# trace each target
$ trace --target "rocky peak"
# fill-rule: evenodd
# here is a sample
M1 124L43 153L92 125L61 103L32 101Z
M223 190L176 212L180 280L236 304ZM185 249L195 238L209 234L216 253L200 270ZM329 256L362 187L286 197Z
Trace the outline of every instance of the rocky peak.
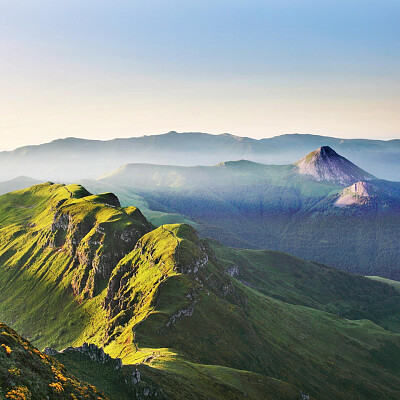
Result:
M322 157L327 157L325 158L332 157L339 157L338 153L335 152L331 147L327 146L323 146L321 147L314 152L321 154L319 155Z
M376 178L370 174L357 166L347 159L341 156L328 146L323 146L318 149L310 153L294 164L298 167L298 172L303 175L307 175L318 181L327 181L341 185L348 186L360 181L369 181Z
M369 183L360 181L362 182L357 182L352 185L348 188L348 192L349 191L355 195L362 197L371 197L374 186Z
M355 204L360 205L364 205L369 203L372 197L377 195L378 190L375 186L368 182L360 181L344 189L335 203L335 206L340 207L344 207L349 206Z

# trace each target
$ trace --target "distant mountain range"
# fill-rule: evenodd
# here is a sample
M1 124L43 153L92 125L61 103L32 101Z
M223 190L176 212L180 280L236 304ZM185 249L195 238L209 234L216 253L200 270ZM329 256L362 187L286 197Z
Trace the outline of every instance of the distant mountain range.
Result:
M128 164L104 175L96 181L86 180L81 182L92 191L113 191L118 195L124 205L137 204L151 221L157 225L170 222L189 222L205 237L212 237L229 246L252 248L268 248L289 252L301 257L314 260L366 275L378 275L388 278L400 280L400 271L399 267L400 251L397 240L400 234L400 183L382 180L363 170L326 145L307 155L294 164L282 165L268 165L246 161L226 162L211 166L190 167L141 164Z
M21 189L37 184L41 183L41 181L31 178L24 176L18 176L18 177L8 180L10 181L0 182L0 195L3 194L13 191Z
M361 167L380 178L400 181L400 140L387 141L360 139L344 139L314 135L292 134L257 140L228 134L214 135L203 133L184 133L170 132L165 134L104 141L67 138L36 146L25 146L9 152L0 152L0 180L7 180L23 175L46 181L70 182L86 178L93 179L124 164L133 163L145 163L175 165L213 165L225 161L246 159L250 161L267 164L285 164L292 163L313 150L322 146L329 146Z

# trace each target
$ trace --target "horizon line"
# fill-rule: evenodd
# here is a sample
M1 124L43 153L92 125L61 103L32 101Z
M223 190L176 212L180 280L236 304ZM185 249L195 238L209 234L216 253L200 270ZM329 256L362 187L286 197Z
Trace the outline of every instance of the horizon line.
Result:
M186 134L196 134L212 136L230 136L235 138L246 139L257 141L272 139L284 136L309 136L320 137L330 139L335 139L345 141L370 141L387 142L400 140L400 136L396 138L386 139L367 138L359 137L346 138L326 135L321 134L305 133L294 132L256 138L248 136L235 135L228 132L220 133L215 133L196 131L186 131L180 132L173 130L162 133L145 134L137 136L129 136L115 137L108 139L97 139L74 136L59 137L52 140L35 144L28 144L16 147L9 150L0 150L0 153L8 152L12 152L22 148L31 147L35 147L50 144L59 141L72 140L70 139L92 142L109 142L117 140L125 140L145 138L145 137L160 136L171 134L185 135Z

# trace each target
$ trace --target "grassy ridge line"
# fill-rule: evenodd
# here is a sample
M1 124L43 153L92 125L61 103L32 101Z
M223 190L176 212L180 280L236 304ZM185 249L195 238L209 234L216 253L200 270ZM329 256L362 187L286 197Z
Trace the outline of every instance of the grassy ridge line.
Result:
M26 336L34 340L37 344L62 346L70 343L79 338L80 331L85 325L85 313L70 291L65 291L66 282L56 282L60 272L66 269L71 262L65 253L60 253L52 249L43 247L41 242L40 233L50 227L53 216L44 215L50 201L50 209L54 202L62 201L68 199L62 185L41 185L30 189L5 195L1 204L1 223L0 258L3 269L0 279L2 289L0 293L0 299L2 306L1 317L20 331ZM65 336L67 326L76 330L75 335L71 332ZM67 316L67 320L59 322L61 315ZM7 226L11 216L14 225ZM19 212L9 213L14 206Z
M211 263L193 276L189 274L173 274L158 284L158 290L147 292L154 300L144 319L128 322L125 328L107 350L111 352L119 350L125 345L126 352L113 354L122 356L126 363L145 362L152 366L163 361L176 363L175 353L191 362L216 364L263 373L294 384L318 398L348 398L356 393L364 399L382 396L395 399L398 395L397 385L399 381L398 371L390 359L400 359L400 335L386 331L369 320L350 321L341 317L307 307L285 304L239 282L232 287L232 283L226 275L221 275L221 268ZM152 249L167 248L174 243L161 227L142 238L144 248L151 253ZM199 244L188 227L176 225L167 227L181 238L181 244ZM140 266L131 276L125 276L126 290L133 288L140 282L142 274ZM169 326L171 312L179 306L180 311L190 310L195 298L194 313L182 316ZM132 334L133 330L138 341L139 352L132 345ZM132 260L138 257L144 260L148 257L146 252L140 253L138 249ZM157 272L165 260L161 259L150 268ZM386 348L391 349L389 357ZM131 265L139 265L137 260Z
M59 348L78 343L95 334L95 327L103 325L94 321L105 319L101 307L102 295L85 302L73 295L71 284L78 271L74 267L74 259L65 251L47 243L54 235L49 229L53 223L55 213L60 207L71 212L74 222L78 223L86 219L95 224L111 224L110 235L134 221L136 209L132 207L128 209L117 209L104 202L104 196L93 196L79 185L71 185L67 188L63 185L44 184L3 196L0 208L0 259L4 271L0 277L0 299L2 303L1 317L41 347L48 345ZM89 200L81 200L86 196L90 196Z
M40 339L48 345L55 341L60 344L68 341L77 328L82 329L77 340L87 340L106 347L106 351L115 357L122 357L125 363L141 362L167 373L175 368L183 378L189 365L212 365L257 373L296 385L305 392L321 399L378 398L397 399L400 385L396 363L400 359L398 334L386 331L370 321L351 321L317 309L287 303L283 298L292 299L299 295L290 285L281 291L281 300L273 299L270 294L245 284L227 273L238 256L229 249L212 252L209 242L199 239L193 229L185 225L169 225L151 231L140 238L135 247L115 267L106 286L92 298L77 296L74 305L91 308L90 321L85 314L79 327L67 324L77 314L54 313L49 326L60 325L55 331L44 331ZM25 329L31 328L23 318L31 318L35 322L40 321L42 329L46 327L39 314L31 315L29 310L34 302L46 300L50 307L66 297L51 276L47 287L40 293L43 264L24 269L25 263L17 264L29 252L30 248L11 256L15 267L10 269L18 276L5 287L7 296L15 299L23 294L14 292L22 277L30 281L30 297L25 296L26 308L19 322ZM78 199L64 205L73 209L75 218L98 216L114 216L121 211L102 205L91 205ZM305 269L292 258L286 258L284 264L295 263L281 278L289 282L297 267ZM246 263L257 272L261 264L249 254ZM49 261L49 257L41 260L47 268L57 271L60 266ZM203 381L200 366L193 384ZM371 281L371 289L388 287ZM15 239L21 246L21 234L17 227ZM68 254L55 252L54 257L64 257L68 263ZM327 278L322 274L316 276L313 284ZM124 220L117 219L112 223L118 226L125 224ZM359 298L354 307L364 304L365 300ZM261 275L266 283L269 277L261 270ZM352 289L345 288L344 293L349 297ZM7 261L11 254L2 253ZM26 228L28 232L38 226ZM70 292L68 299L75 299ZM11 206L8 212L16 212ZM322 302L315 298L316 305ZM312 292L303 298L311 297Z
M244 399L257 400L261 399L270 400L301 400L301 391L290 384L258 374L214 365L204 365L190 362L166 350L162 355L152 352L154 359L150 366L145 364L125 365L121 371L115 371L111 366L94 363L82 354L70 352L56 355L55 358L64 364L71 371L82 380L89 382L97 387L111 399L116 400L131 400L135 392L137 399L151 398L164 400L169 399L179 400L194 399L207 400L211 399L224 400L240 400ZM140 371L140 382L134 385L131 380L133 371Z

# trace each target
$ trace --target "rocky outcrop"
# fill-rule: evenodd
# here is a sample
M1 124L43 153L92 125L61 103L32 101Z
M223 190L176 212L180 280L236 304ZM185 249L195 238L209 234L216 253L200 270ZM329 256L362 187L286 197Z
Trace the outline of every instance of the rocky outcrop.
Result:
M167 327L175 323L179 318L186 317L190 317L192 316L195 309L195 307L198 301L197 294L195 290L191 290L186 296L190 301L190 303L188 307L179 310L171 316L169 320L166 325Z
M215 255L206 242L199 239L193 228L186 225L166 225L159 228L139 240L132 253L119 263L109 280L106 297L103 302L103 307L107 312L108 321L106 329L107 342L114 339L117 332L116 327L127 323L138 311L139 306L149 298L156 304L159 292L163 289L163 284L168 278L170 274L174 275L179 274L195 275L194 279L200 284L200 275L210 261L215 261ZM175 323L179 318L191 316L198 300L196 291L190 291L186 297L191 301L176 310L166 323L167 327ZM155 271L151 275L152 282L143 291L143 285L135 285L136 280L141 281L140 275L147 274L149 270ZM161 253L157 252L158 247L168 250Z
M347 159L341 156L328 146L324 146L305 156L295 164L298 168L298 173L302 175L306 175L318 181L326 181L345 186L351 185L359 181L369 181L376 178L375 177L357 166Z
M190 242L191 244L190 248L184 245L188 242L184 242L182 246L179 241L175 252L176 270L181 273L186 274L196 274L202 269L208 265L209 261L214 262L216 261L216 257L214 253L206 242L199 239L196 232L193 230L193 237Z
M365 182L358 182L344 189L340 195L340 197L335 201L334 205L338 207L344 207L349 206L355 204L359 205L366 204L376 193L376 189L371 183Z
M189 263L186 264L182 263L178 263L179 267L178 268L179 272L189 274L196 274L198 271L206 266L209 260L209 256L208 255L204 250L204 248L202 248L203 253L201 256L194 259Z
M371 184L366 182L358 182L354 184L349 188L350 192L358 196L363 197L370 197L374 188L375 187Z
M227 269L226 273L232 277L236 277L240 275L240 271L238 267L239 266L233 265Z
M75 210L70 207L65 208L61 206L54 213L53 221L50 227L50 232L47 236L46 245L66 253L72 258L74 271L73 278L71 283L73 291L76 295L82 294L86 297L94 297L100 280L108 280L113 270L120 260L134 248L139 238L152 229L152 227L138 210L130 215L121 210L119 215L109 220L99 221L89 213L82 219L75 216ZM102 207L116 207L117 201L107 194L107 199L114 204L101 203ZM87 201L89 205L98 203Z
M154 370L147 366L142 363L134 365L132 370L129 372L130 367L129 365L125 374L125 383L131 388L135 398L139 400L152 399L162 400L166 400L170 398L165 394L163 390L160 386L160 382L154 376Z
M135 385L136 385L141 381L140 376L140 371L137 369L135 369L132 373L130 377L131 382Z
M106 353L104 351L102 348L100 348L94 344L83 343L83 345L78 347L68 347L60 351L54 349L49 347L45 348L43 352L47 355L52 356L59 354L64 354L72 352L77 352L81 353L90 358L91 361L102 364L112 364L114 369L118 370L122 369L123 364L121 358L113 358Z

